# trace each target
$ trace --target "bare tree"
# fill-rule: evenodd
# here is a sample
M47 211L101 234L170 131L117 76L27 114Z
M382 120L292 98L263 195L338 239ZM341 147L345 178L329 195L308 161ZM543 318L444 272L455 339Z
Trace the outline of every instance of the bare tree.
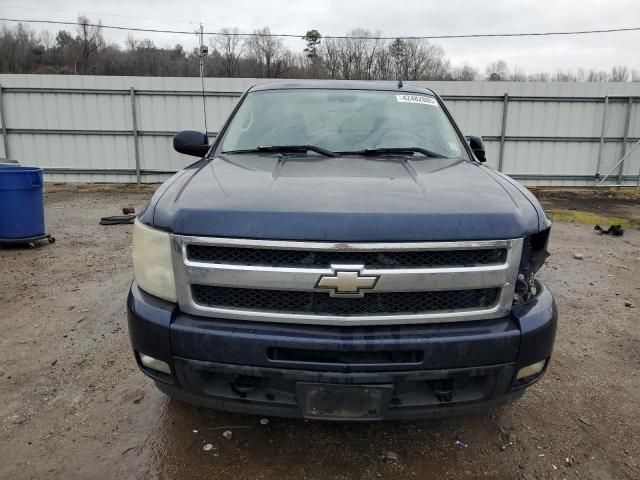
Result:
M550 74L546 72L539 72L537 73L529 74L527 77L527 81L534 82L549 82L550 80Z
M511 81L521 82L527 80L527 77L523 70L519 67L514 67L512 71L508 74L508 79Z
M443 80L450 76L451 65L449 61L445 58L444 49L437 45L431 44L425 41L416 41L417 50L417 54L416 58L421 58L423 63L415 73L421 72L420 76L416 76L415 79L424 79Z
M411 40L403 40L398 38L393 41L389 47L389 51L392 58L395 69L396 77L408 80L443 79L450 75L450 66L444 56L444 51L441 47L428 43L427 41L415 39Z
M485 71L487 80L494 81L503 81L507 79L508 73L508 66L504 60L498 60L500 61L493 62L487 66Z
M371 36L371 39L364 39L364 52L362 70L365 79L370 80L375 79L375 67L377 55L384 47L384 43L377 37L381 37L381 32L377 31L370 35L368 31L366 31L366 36Z
M136 50L138 44L138 40L137 40L130 34L128 34L126 38L125 43L127 50L131 51L132 52Z
M394 64L390 49L391 48L381 48L377 53L374 63L373 68L373 77L377 79L386 80L394 80Z
M215 37L212 45L216 50L220 52L222 64L222 71L224 76L231 77L237 76L239 63L241 58L245 51L246 47L244 39L238 35L239 31L237 27L232 28L226 28L222 29L220 34Z
M534 72L526 75L520 67L509 68L505 60L498 60L488 65L482 75L467 63L453 68L441 47L423 40L396 39L391 41L380 40L380 33L359 29L353 30L342 38L322 38L317 30L309 30L305 36L306 46L304 51L294 53L277 37L272 36L268 28L257 30L248 38L240 36L237 28L227 28L210 40L212 48L205 59L205 70L208 75L226 76L316 78L389 80L400 78L404 80L476 80L482 77L489 80L597 82L614 81L640 81L640 70L637 65L614 67L610 72L594 69L561 70L552 74L545 72ZM199 49L186 50L180 45L169 47L158 47L150 40L128 35L123 49L116 44L106 44L102 36L100 23L92 23L87 17L80 17L76 34L61 30L54 36L45 31L38 34L21 24L12 27L0 26L0 73L83 73L113 75L195 76L199 74Z
M629 68L626 66L614 66L611 70L610 81L615 82L624 82L628 81L629 77Z
M29 73L43 64L43 58L46 53L35 32L22 24L18 24L14 29L3 28L0 40L0 71L6 72L23 73Z
M587 74L587 81L590 82L604 82L608 81L608 76L607 72L600 70L590 70Z
M100 48L104 46L104 41L102 35L101 21L94 25L86 16L82 15L78 17L78 25L77 29L81 50L80 73L85 74L89 72L89 60L91 56L97 52Z
M257 76L269 78L275 78L285 73L292 62L292 53L285 49L281 39L271 36L270 28L266 27L255 31L248 41L248 49L250 57L253 59L257 67Z
M464 81L472 81L477 80L479 75L478 70L471 66L466 63L462 65L453 69L451 75L453 80Z
M370 38L374 36L371 32L361 29L357 29L352 31L348 34L350 38L338 39L335 43L339 60L339 66L342 79L355 79L364 80L373 78L373 74L376 54L380 46L379 40Z
M340 78L340 42L335 39L326 39L323 46L321 48L321 55L323 59L323 64L327 77L333 79Z
M50 50L53 46L54 44L54 40L53 36L50 31L46 30L44 30L40 32L39 37L40 42L44 47L46 50Z
M553 76L554 81L559 82L576 82L577 78L575 74L570 70L563 70L559 69L561 70L557 70Z

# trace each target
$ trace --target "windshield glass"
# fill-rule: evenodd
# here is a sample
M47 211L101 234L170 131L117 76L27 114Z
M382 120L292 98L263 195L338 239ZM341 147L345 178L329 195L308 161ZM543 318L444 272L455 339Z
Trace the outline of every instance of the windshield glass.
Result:
M403 94L393 91L292 89L254 92L248 95L234 117L225 134L222 145L222 151L250 150L262 146L312 145L334 152L350 152L382 148L420 148L447 158L458 158L463 155L464 149L451 123L433 96L418 94Z

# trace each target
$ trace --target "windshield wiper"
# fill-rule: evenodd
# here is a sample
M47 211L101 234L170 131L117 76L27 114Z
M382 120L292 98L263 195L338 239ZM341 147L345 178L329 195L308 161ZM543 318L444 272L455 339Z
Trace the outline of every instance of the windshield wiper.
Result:
M289 152L293 153L298 152L306 152L310 151L329 157L337 157L336 153L318 146L310 145L274 145L270 146L258 146L252 149L245 149L226 151L220 153L227 154L259 153L264 152L285 153Z
M344 155L348 154L351 155L373 155L396 154L408 154L412 155L415 153L420 153L428 157L439 158L446 158L445 156L420 147L385 147L383 148L369 148L357 151L342 151L337 153Z

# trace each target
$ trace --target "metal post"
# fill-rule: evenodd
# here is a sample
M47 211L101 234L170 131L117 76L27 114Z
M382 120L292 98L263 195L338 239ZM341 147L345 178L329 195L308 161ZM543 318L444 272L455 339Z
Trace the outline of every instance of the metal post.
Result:
M131 108L132 116L132 130L134 142L135 162L137 184L141 184L140 161L138 139L138 135L137 122L135 100L135 92L134 87L130 87Z
M500 144L499 157L498 167L498 171L503 172L503 163L504 153L505 139L507 118L509 97L508 93L505 92L503 102L503 110L501 130Z
M0 121L2 125L2 132L4 147L5 158L10 160L9 146L7 130L5 111L3 100L2 89L2 85L0 85Z
M632 109L633 101L633 97L628 97L628 103L626 117L624 134L622 152L622 158L626 157L627 149L627 142L629 133L630 125L630 121ZM624 160L620 164L617 178L618 184L622 183L623 172L624 168Z
M601 132L598 153L596 169L594 177L594 183L597 183L597 179L599 178L601 164L604 144L604 139L606 130L606 126L608 105L608 96L604 96L604 106L603 110Z

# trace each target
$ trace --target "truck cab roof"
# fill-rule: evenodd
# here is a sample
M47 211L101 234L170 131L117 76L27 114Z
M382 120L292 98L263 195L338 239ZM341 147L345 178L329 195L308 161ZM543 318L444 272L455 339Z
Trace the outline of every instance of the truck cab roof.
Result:
M406 84L401 87L398 86L398 82L364 81L334 80L286 80L288 81L271 82L253 86L248 90L253 92L269 90L306 89L324 89L347 90L395 91L401 93L425 94L435 96L437 95L429 88Z

